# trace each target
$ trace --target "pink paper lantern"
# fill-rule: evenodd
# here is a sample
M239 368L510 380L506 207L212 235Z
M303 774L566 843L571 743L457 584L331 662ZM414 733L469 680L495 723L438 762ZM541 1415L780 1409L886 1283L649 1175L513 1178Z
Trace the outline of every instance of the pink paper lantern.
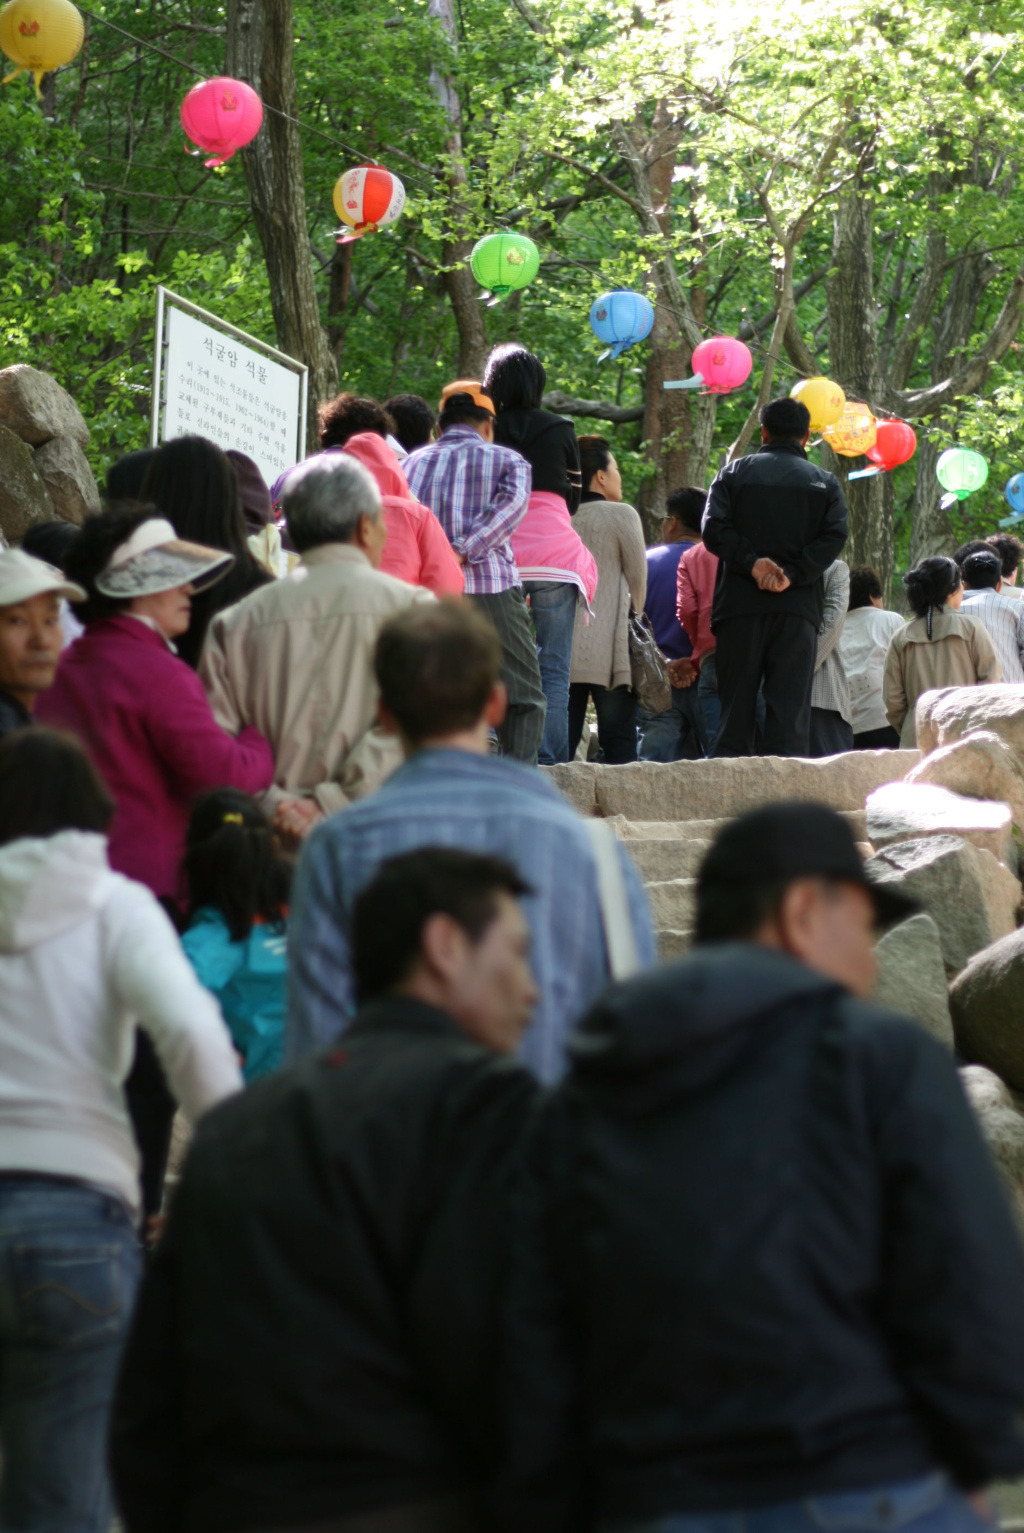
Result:
M706 389L709 393L723 394L739 387L746 381L752 371L753 359L749 348L738 339L717 335L702 342L694 350L691 363L695 374L700 374Z
M221 165L240 148L250 143L259 131L263 120L263 106L258 94L247 83L227 77L216 77L195 85L186 95L181 106L181 120L186 136L213 157L204 162L210 168Z

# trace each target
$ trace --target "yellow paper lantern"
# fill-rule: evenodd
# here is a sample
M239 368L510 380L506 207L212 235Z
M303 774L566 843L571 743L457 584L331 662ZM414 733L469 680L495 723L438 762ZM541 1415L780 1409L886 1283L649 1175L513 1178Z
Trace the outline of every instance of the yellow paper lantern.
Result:
M846 396L841 387L825 377L819 376L800 380L790 390L791 396L805 405L811 415L810 430L815 434L819 434L827 427L839 423L846 404Z
M823 429L822 438L839 456L856 457L865 453L875 445L877 437L877 422L866 403L848 400L838 422Z
M9 0L0 10L0 50L18 66L1 82L7 84L25 69L34 75L37 95L43 74L72 61L80 51L84 38L84 24L81 14L71 0Z

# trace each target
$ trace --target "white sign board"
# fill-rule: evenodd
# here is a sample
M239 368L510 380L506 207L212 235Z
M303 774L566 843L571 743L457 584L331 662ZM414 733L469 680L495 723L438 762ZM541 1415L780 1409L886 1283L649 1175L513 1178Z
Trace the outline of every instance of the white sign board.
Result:
M209 323L177 306L174 294L166 293L167 303L158 302L153 441L166 441L184 435L202 435L224 449L241 450L256 462L268 486L298 461L304 445L305 425L306 368L297 362L287 366L273 358L283 356L269 348L229 326ZM162 409L158 408L161 370L163 376Z

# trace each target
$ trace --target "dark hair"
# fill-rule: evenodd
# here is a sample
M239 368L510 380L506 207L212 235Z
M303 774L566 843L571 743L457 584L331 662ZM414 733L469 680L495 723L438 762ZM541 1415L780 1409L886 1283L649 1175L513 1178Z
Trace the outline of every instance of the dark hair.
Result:
M594 474L608 469L612 456L612 450L607 439L601 436L591 434L578 437L583 492L588 494Z
M749 939L776 913L788 886L794 880L778 881L759 884L755 881L739 884L712 883L697 876L695 942L699 944L721 941L740 941Z
M916 616L930 618L931 608L943 606L949 596L957 590L962 583L960 567L954 560L945 556L930 556L923 560L902 578L910 605Z
M975 539L964 543L955 550L953 558L957 565L962 568L964 562L972 553L989 551L990 545L984 540Z
M13 731L0 742L0 846L24 837L48 837L66 830L106 833L115 809L114 801L80 742L71 735L40 727L29 726Z
M850 567L850 590L848 606L849 611L870 606L872 597L881 598L883 594L880 578L874 569L869 566L864 565Z
M493 421L494 417L493 413L482 406L478 405L469 393L456 393L448 396L438 419L438 429L441 434L452 427L461 424L478 423L489 419Z
M497 895L503 892L517 898L533 892L511 865L502 859L452 848L426 847L394 858L384 863L354 903L351 948L358 1002L364 1003L394 988L408 977L420 952L423 928L434 914L447 915L477 944L497 914Z
M109 502L128 501L136 501L141 497L143 481L149 465L156 453L156 449L148 448L131 452L114 462L108 470L106 481L106 495Z
M75 615L84 625L126 610L129 605L128 599L109 597L98 591L95 585L96 579L107 566L116 549L127 540L139 525L160 515L154 506L125 503L88 516L83 523L78 537L68 551L64 568L67 578L83 587L87 594L87 601L75 606Z
M1000 558L1003 578L1009 579L1016 571L1024 554L1024 544L1014 535L1006 533L995 533L986 539L987 544L996 551Z
M1002 578L1002 567L1000 557L993 548L969 554L962 564L962 573L965 585L974 590L989 589L995 590Z
M63 571L67 554L80 535L80 527L61 518L32 524L21 539L21 547L23 551Z
M666 515L675 518L683 528L699 532L703 515L707 502L707 491L695 486L685 486L670 493L666 499Z
M203 795L195 801L187 830L183 867L188 890L188 923L205 907L214 907L223 916L233 941L245 939L258 919L281 927L288 900L291 868L277 850L271 824L256 799L235 788L219 788Z
M394 421L394 436L409 453L429 443L437 421L435 412L426 399L416 394L407 393L394 396L385 402L384 408Z
M546 381L546 371L539 358L518 343L504 343L494 347L487 360L482 381L482 388L491 398L497 413L512 409L525 410L540 408Z
M384 438L395 431L395 423L386 409L375 400L345 391L320 406L318 414L320 447L342 447L352 436L364 431L374 433Z
M802 441L810 429L810 414L806 406L798 400L786 395L768 402L761 407L759 414L760 423L768 432L771 439L791 440Z
M374 668L384 706L392 713L406 738L414 744L432 737L441 738L477 724L500 673L502 651L498 636L486 617L464 602L451 599L409 607L383 625L375 649Z

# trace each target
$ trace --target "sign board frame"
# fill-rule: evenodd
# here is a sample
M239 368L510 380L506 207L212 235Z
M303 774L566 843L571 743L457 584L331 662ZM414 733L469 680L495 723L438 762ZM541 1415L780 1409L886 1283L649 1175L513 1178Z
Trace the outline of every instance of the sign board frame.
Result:
M168 344L166 319L168 307L178 308L221 334L230 337L297 374L299 379L299 407L295 436L296 463L303 460L306 450L306 421L308 409L309 367L160 284L156 290L155 338L153 372L150 446L159 446L161 426L166 406L165 356ZM238 449L252 454L251 449L238 442Z

